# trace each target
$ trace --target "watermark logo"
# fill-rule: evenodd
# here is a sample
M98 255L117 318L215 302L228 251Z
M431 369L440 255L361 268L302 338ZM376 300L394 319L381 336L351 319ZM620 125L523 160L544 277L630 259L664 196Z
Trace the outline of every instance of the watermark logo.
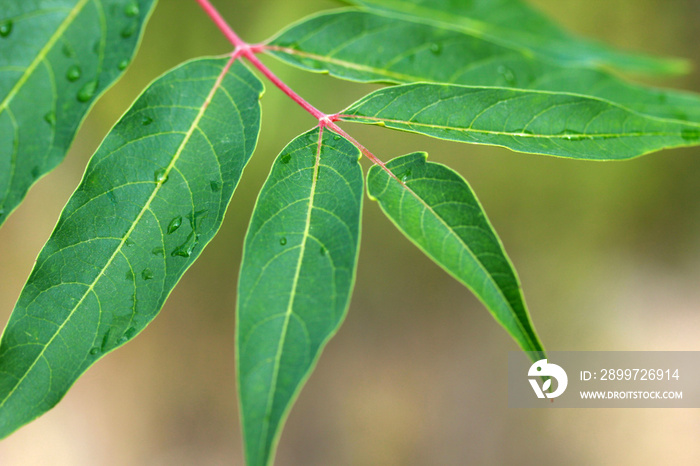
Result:
M548 363L546 359L542 359L533 363L528 372L528 376L537 378L530 378L529 381L538 398L555 398L563 394L566 389L568 382L568 378L566 373L563 368L555 364ZM552 379L557 379L557 386L556 390L552 392L547 392L551 387ZM545 381L540 388L537 380L542 377L551 377Z

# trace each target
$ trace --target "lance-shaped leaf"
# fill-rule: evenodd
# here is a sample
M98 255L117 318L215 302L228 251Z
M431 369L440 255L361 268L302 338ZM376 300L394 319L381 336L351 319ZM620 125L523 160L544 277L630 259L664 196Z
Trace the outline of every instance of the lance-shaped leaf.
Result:
M69 147L81 122L96 99L123 73L135 52L146 22L156 0L115 0L108 3L85 0L20 1L4 0L0 7L0 225L22 200L33 183L60 163Z
M700 125L660 119L636 113L620 106L604 100L565 93L438 84L419 83L391 87L375 91L349 107L341 116L343 120L379 125L448 140L502 146L516 151L590 160L619 160L631 158L661 149L695 145L700 144Z
M237 325L237 359L239 396L247 464L251 466L267 465L272 461L282 425L297 395L313 368L325 344L337 330L345 316L354 282L359 243L363 180L358 160L360 153L351 143L327 130L314 129L293 140L279 155L259 196L246 237L238 290Z
M689 66L685 60L651 57L646 55L622 52L591 41L576 37L563 30L556 24L521 0L473 0L465 1L443 0L343 0L347 3L378 11L390 12L395 16L428 23L490 39L502 44L521 49L525 53L544 57L554 62L565 65L577 65L589 67L613 67L623 70L646 73L687 73Z
M368 191L370 198L379 202L382 210L406 236L434 261L473 292L485 305L495 318L524 350L533 352L534 361L544 356L544 350L535 331L525 304L519 281L512 265L506 254L500 241L475 195L467 183L460 175L444 165L426 162L427 153L413 153L391 160L386 166L393 176L377 166L373 166L368 173Z
M631 84L603 71L579 66L560 66L511 46L504 46L480 35L446 28L442 26L395 18L383 13L349 10L343 10L312 16L284 31L270 41L266 49L271 54L289 63L311 71L326 72L340 78L364 82L408 83L429 82L553 91L593 96L616 103L637 112L668 119L700 122L700 96L688 93L650 88Z
M217 231L240 175L256 144L259 130L261 83L241 64L224 58L194 60L175 69L154 82L112 130L92 159L81 183L63 211L55 230L40 254L0 341L0 438L52 408L76 380L96 360L134 337L155 317L177 282Z

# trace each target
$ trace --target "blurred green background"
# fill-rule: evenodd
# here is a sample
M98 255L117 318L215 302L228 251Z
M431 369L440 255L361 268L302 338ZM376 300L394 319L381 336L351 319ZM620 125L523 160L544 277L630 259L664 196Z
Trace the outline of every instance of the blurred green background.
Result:
M434 265L392 227L373 202L366 200L357 283L346 323L327 348L290 417L280 443L277 465L649 464L700 464L700 418L697 410L572 410L514 410L507 407L506 359L516 346L470 293ZM673 150L622 163L591 163L520 154L503 149L446 143L396 132L347 124L345 128L383 160L416 150L427 150L435 161L446 163L464 175L476 190L518 270L536 326L549 350L700 350L700 149ZM238 188L221 231L169 299L159 317L133 342L102 360L82 377L57 408L0 443L0 465L209 465L242 464L234 372L234 320L235 290L244 234L255 198L276 155L290 139L311 127L315 121L267 83L260 145ZM25 202L0 231L0 320L4 326L35 259L100 140L148 82L185 59L228 52L229 46L193 0L161 0L147 30L139 55L122 80L96 104L63 164L33 188ZM698 34L700 3L696 0L534 0L534 4L572 30L626 49L685 57L700 65ZM214 3L245 40L262 41L293 20L338 3L322 0L219 1ZM374 88L298 71L265 56L264 61L302 95L325 112L336 112ZM700 91L700 71L686 77L646 82Z

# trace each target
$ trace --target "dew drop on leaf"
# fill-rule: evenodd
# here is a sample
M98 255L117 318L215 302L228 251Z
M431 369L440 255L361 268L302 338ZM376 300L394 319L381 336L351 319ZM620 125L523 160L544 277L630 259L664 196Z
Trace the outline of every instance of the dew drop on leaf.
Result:
M153 255L160 256L164 256L165 252L163 247L156 247L151 251Z
M0 37L4 38L8 37L11 33L13 28L13 21L11 20L6 20L1 22L0 23Z
M97 355L100 351L101 350L97 347L94 347L90 349L89 353L92 355Z
M558 134L562 136L567 140L572 141L578 141L582 140L586 138L586 136L576 131L566 129Z
M133 23L123 28L121 32L121 37L124 38L128 38L130 37L135 33L138 26L138 23Z
M139 7L137 3L135 2L131 2L125 6L124 12L127 17L134 17L138 15L139 13Z
M197 245L199 240L199 235L194 233L193 230L182 245L172 251L171 256L175 257L176 256L186 257L190 257L193 251Z
M129 327L125 332L120 340L122 342L124 342L130 339L135 335L136 331L137 330L133 327Z
M78 80L81 76L81 68L76 65L71 65L73 66L69 67L66 73L66 79L71 82L74 82Z
M219 182L215 181L211 181L210 183L210 187L213 192L217 192L221 189L221 185Z
M144 126L146 126L150 125L153 121L153 119L151 117L147 116L143 116L142 119L141 124Z
M327 251L325 247L321 246L319 251L321 256L325 256Z
M75 54L71 47L66 43L64 43L62 47L62 51L63 55L70 58L74 56Z
M338 135L336 135L332 138L335 140L339 140L340 138L340 136Z
M286 154L281 157L280 162L283 164L287 164L289 163L291 159L291 155L290 154Z
M32 167L31 174L34 179L40 178L39 177L41 174L41 170L39 166Z
M168 179L167 169L160 169L154 172L154 178L156 182L161 183L165 183Z
M56 118L55 113L53 110L48 112L44 115L44 120L48 123L53 126L55 124Z
M150 280L154 278L154 275L150 268L145 268L141 273L143 280Z
M687 141L694 141L700 139L700 130L696 129L682 129L681 134L682 138Z
M509 68L501 64L498 68L498 72L503 78L507 85L512 86L517 85L517 80L514 72Z
M125 245L128 247L132 247L135 243L134 241L130 239L126 239L125 241Z
M125 279L128 280L132 281L134 280L134 276L132 270L127 270L125 274Z
M78 101L82 102L86 102L92 99L93 95L94 96L98 86L98 80L91 80L84 84L77 94Z
M174 232L181 226L182 222L182 216L178 216L174 218L173 218L169 224L167 231L168 231L168 234L172 234Z
M406 182L409 180L412 174L412 172L409 168L402 176L401 181L405 183Z
M129 60L123 59L125 60L120 61L118 65L118 69L123 71L124 70L126 69L129 63Z
M279 241L280 245L282 245L283 246L287 244L287 240L286 237L282 237Z
M440 55L442 51L442 45L438 43L434 43L430 45L430 51L435 55Z

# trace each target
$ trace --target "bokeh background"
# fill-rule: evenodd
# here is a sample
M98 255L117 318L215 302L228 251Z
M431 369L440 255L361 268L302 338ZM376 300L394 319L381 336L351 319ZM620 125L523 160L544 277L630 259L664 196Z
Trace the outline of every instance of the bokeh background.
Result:
M427 259L395 230L373 202L366 200L357 282L347 320L327 348L289 418L278 449L278 465L651 464L700 464L700 411L692 409L515 410L507 407L506 354L518 348L472 295ZM478 194L518 270L535 323L550 350L700 350L700 149L666 151L623 163L590 163L519 154L503 149L446 143L383 129L346 125L346 129L384 160L415 150L427 150L435 161L447 163L465 176ZM220 465L243 464L234 375L234 304L243 237L256 195L275 156L289 140L315 123L276 89L267 84L261 142L236 192L222 230L173 293L158 318L130 344L109 355L86 373L55 409L0 443L1 465ZM39 182L0 231L0 320L4 326L36 257L99 142L148 82L185 59L228 52L229 46L192 0L162 0L149 24L139 55L123 79L96 104L62 166ZM700 65L699 0L532 0L535 5L572 30L627 49L685 57ZM262 41L293 20L339 4L325 0L215 1L217 7L246 40ZM316 106L328 112L338 111L373 88L302 72L265 57L269 66ZM698 67L687 77L646 82L700 91Z

